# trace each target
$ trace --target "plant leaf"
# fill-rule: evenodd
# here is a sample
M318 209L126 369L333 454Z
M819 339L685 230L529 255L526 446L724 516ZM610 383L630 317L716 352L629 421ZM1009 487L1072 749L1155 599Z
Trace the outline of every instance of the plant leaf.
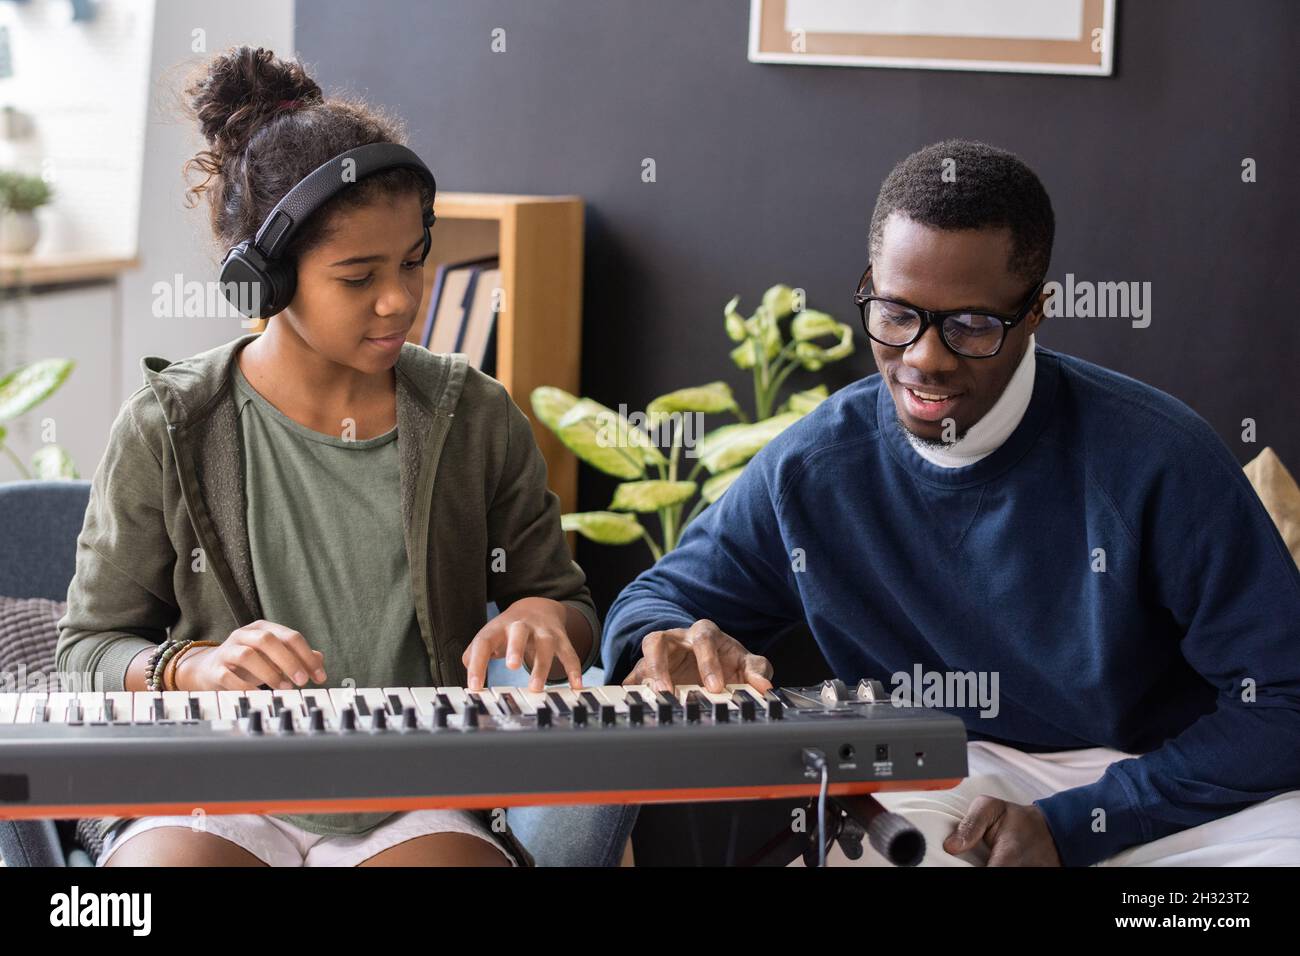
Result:
M841 334L841 323L837 322L830 314L809 310L799 313L791 322L791 333L793 338L803 341L831 335L837 336Z
M530 400L534 413L540 421L553 431L557 429L560 418L578 402L577 397L560 388L548 386L541 386L530 392Z
M11 420L38 404L58 389L76 364L72 360L51 358L39 360L16 370L0 380L0 421Z
M609 509L617 511L652 512L684 502L693 496L698 486L694 481L645 480L626 482L617 487Z
M724 426L704 436L697 446L698 456L706 469L715 475L745 463L788 426L799 420L803 416L791 411L755 423Z
M628 544L641 538L643 534L643 528L634 516L606 511L572 513L561 515L562 531L575 531L587 538L600 544L617 545Z
M740 296L736 294L724 307L724 328L729 338L735 342L742 342L746 337L746 333L743 319L736 310L740 300Z
M45 444L31 458L31 468L34 479L49 479L80 478L75 464L66 450L56 444Z
M715 475L706 481L701 488L701 497L710 504L714 503L735 481L743 471L746 466L742 465Z
M781 319L793 312L794 300L794 291L789 285L779 284L771 287L763 294L763 306L774 319Z
M643 430L632 425L627 418L593 400L584 398L576 402L559 420L554 430L564 444L585 462L608 474L625 479L634 479L644 476L646 464L666 464L666 460Z
M649 403L646 410L652 426L657 425L661 420L660 416L675 412L699 412L708 414L725 412L734 410L737 406L730 386L725 381L716 381L705 385L685 388L659 396Z
M791 394L778 411L783 412L795 412L801 415L807 414L828 397L829 393L826 385L822 384L813 388Z

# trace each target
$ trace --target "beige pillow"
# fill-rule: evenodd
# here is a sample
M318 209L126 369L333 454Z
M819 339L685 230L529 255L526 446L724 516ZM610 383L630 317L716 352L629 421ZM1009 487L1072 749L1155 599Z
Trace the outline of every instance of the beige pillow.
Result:
M1270 447L1266 447L1258 456L1244 467L1244 471L1280 532L1285 544L1296 562L1300 567L1300 487Z

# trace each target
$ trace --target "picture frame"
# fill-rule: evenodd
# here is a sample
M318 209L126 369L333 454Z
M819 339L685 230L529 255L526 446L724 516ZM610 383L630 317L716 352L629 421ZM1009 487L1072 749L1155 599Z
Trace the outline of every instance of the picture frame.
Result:
M926 0L925 4L906 0L751 0L749 61L760 63L1067 74L1110 76L1114 70L1115 0Z

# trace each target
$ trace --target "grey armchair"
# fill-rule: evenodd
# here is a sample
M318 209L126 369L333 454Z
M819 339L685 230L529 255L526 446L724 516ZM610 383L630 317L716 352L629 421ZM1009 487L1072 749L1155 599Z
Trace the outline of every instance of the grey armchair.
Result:
M63 602L75 570L76 541L82 527L89 498L90 482L85 480L52 480L0 483L0 542L4 542L0 558L0 595L18 598L41 598ZM74 821L29 820L23 821L0 820L0 856L7 866L41 866L94 865L86 852L78 845Z

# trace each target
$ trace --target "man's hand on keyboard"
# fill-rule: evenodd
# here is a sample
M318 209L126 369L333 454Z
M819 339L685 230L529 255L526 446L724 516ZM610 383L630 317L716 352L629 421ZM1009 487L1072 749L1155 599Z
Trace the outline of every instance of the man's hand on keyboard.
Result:
M748 683L761 692L771 689L772 664L764 657L749 653L742 644L722 631L711 620L701 619L690 627L651 632L641 642L642 657L624 681L624 685L648 683L655 689L671 693L676 684L698 684L715 693L721 693L729 683Z

